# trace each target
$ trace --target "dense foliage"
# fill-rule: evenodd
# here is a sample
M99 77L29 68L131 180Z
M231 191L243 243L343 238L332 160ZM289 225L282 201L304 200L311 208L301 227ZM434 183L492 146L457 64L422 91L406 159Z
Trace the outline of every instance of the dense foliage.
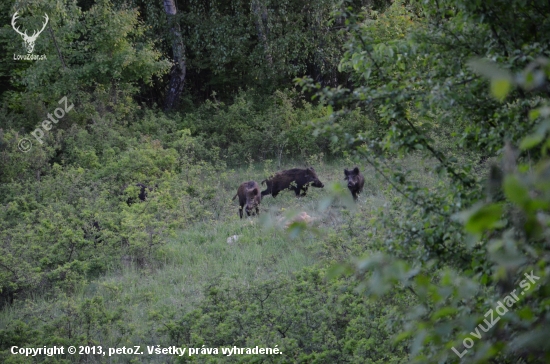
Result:
M394 346L390 339L398 332L388 322L398 319L395 305L407 306L405 297L392 297L392 305L382 306L373 301L368 301L352 290L357 285L346 281L324 284L322 274L318 269L305 269L290 280L268 281L257 287L237 288L223 284L216 285L208 290L205 301L199 309L188 313L182 318L166 320L166 313L160 316L168 324L161 330L167 332L170 342L187 347L200 347L205 343L221 348L229 342L238 347L253 347L276 340L281 351L285 356L283 362L300 362L321 363L332 362L371 363L396 363L403 359L406 349L403 344ZM239 356L223 358L225 362L243 362ZM214 357L203 362L220 362L219 358ZM279 362L275 357L271 362Z
M359 263L356 272L361 276L373 268L376 274L364 276L370 292L382 296L396 281L414 291L419 300L399 340L410 337L414 343L410 357L417 362L440 362L445 360L514 362L519 358L525 362L548 361L548 350L544 344L547 310L544 300L548 293L547 251L549 202L547 177L548 79L549 74L548 3L523 1L482 3L441 1L408 3L396 1L384 14L368 11L358 14L349 9L344 13L350 36L340 69L351 73L353 88L324 89L319 92L320 99L334 105L333 121L319 125L325 133L330 133L339 116L344 115L349 107L362 107L379 127L375 133L369 131L351 136L351 140L364 143L357 151L396 187L410 203L406 213L407 219L396 224L396 214L382 215L380 223L389 233L380 237L388 253L369 257ZM421 153L434 160L442 182L438 188L428 188L390 165L373 150L392 154ZM513 290L532 271L540 280L533 291L523 290L527 298L519 300L491 331L482 334L482 342L475 343L477 325L483 322L484 314ZM494 164L486 174L476 174L476 156L482 155L481 162L498 154L502 157L500 165ZM460 146L460 153L441 143L441 139ZM471 236L462 234L463 224ZM301 84L313 86L306 78ZM455 357L451 347L459 348Z

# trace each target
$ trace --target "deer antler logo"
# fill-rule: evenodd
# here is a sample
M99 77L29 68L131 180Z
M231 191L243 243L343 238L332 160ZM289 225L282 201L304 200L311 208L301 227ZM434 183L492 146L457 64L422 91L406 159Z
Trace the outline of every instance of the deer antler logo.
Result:
M11 24L15 31L23 37L23 42L27 52L29 54L33 52L35 44L35 42L38 37L45 28L47 24L49 19L47 14L45 14L44 19L45 17L45 22L43 25L42 29L37 33L36 29L31 36L27 35L26 31L23 33L17 28L15 23L16 21L18 12L15 12L15 13L12 18Z

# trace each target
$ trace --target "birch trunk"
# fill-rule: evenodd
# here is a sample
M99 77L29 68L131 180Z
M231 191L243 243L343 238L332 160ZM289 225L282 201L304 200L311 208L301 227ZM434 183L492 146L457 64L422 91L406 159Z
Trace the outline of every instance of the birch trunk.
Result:
M251 0L251 9L254 16L254 22L258 37L264 48L266 60L271 68L273 65L273 61L267 37L269 29L268 28L267 9L265 5L261 3L261 0Z
M175 4L175 0L163 0L165 10L171 34L172 40L173 58L175 62L170 72L170 81L169 88L166 95L165 106L165 110L169 110L174 109L177 105L183 90L186 73L185 51L179 24L176 17L177 9Z

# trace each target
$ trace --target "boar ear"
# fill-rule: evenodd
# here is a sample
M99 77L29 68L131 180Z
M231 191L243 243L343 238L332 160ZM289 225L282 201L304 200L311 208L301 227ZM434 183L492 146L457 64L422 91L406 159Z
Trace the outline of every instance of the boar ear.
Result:
M258 188L254 188L252 191L252 192L254 195L258 195L259 193L259 192Z
M360 172L358 168L359 167L355 167L353 171L355 174L359 174Z
M344 169L344 172L347 177L349 175L349 171L346 169Z

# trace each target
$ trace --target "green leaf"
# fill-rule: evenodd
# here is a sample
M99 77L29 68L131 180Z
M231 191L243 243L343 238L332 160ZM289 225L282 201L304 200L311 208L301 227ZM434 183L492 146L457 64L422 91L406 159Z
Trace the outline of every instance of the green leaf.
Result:
M544 138L544 134L538 133L533 133L523 138L520 144L520 149L522 150L526 150L531 149L541 143Z
M498 204L489 204L481 207L472 213L466 222L465 228L469 233L479 234L487 230L500 226L500 218L502 214L502 205Z
M507 198L514 203L521 206L525 206L525 205L530 199L528 191L515 176L506 176L503 185L504 192Z
M491 92L492 94L497 100L502 101L506 98L511 89L511 82L507 79L496 79L496 78L491 80Z
M459 311L454 307L449 307L451 306L447 307L444 307L441 309L435 312L434 313L431 318L434 321L442 317L450 316L454 314Z
M491 86L490 84L491 93L496 99L502 101L507 96L511 89L513 81L512 74L508 71L500 68L494 63L481 59L474 59L468 62L468 66L475 72L491 80Z
M408 331L403 331L396 336L394 340L394 343L398 343L406 339L407 339L412 336L412 332Z
M307 229L307 225L305 222L301 221L293 221L287 228L288 236L292 239L294 239Z
M499 79L511 81L513 76L508 71L498 67L496 63L490 62L486 60L480 59L473 59L468 62L468 66L476 73L489 79Z
M541 113L540 110L541 109L534 109L529 112L529 118L532 122L533 121L539 117Z

